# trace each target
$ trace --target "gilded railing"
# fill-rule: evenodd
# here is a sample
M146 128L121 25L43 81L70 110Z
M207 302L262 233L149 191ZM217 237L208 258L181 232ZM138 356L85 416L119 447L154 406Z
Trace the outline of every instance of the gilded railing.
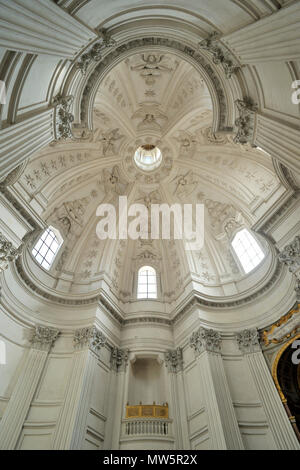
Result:
M160 405L152 404L154 405L145 405L142 404L138 405L132 405L134 406L126 405L126 419L146 418L150 418L169 419L169 413L168 404Z

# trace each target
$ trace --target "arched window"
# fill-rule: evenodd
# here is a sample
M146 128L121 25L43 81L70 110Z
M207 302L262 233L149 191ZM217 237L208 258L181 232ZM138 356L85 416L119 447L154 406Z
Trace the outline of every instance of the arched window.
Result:
M32 253L37 262L43 267L47 270L49 270L59 249L62 244L63 240L59 232L52 227L48 227L39 239L33 249Z
M139 269L138 276L138 282L137 299L157 299L157 284L156 273L155 269L149 266L144 266Z
M0 340L0 365L5 365L6 363L6 346L3 340Z
M247 229L241 229L235 236L232 242L232 246L246 274L250 272L259 265L265 256L261 248L255 239Z

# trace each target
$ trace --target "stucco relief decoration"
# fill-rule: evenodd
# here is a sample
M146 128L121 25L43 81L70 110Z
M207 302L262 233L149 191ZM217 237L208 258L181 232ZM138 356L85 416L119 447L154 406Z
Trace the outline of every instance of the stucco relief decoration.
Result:
M199 48L206 50L213 55L213 62L217 65L221 64L224 70L227 79L230 79L235 72L240 68L229 52L225 50L225 48L220 44L219 35L217 32L212 32L206 39L202 40L199 44Z
M183 174L181 174L175 177L173 181L175 186L173 194L176 195L181 199L183 199L187 197L192 194L197 187L199 183L199 177L190 170L189 171Z
M67 238L70 234L79 234L84 224L84 217L87 207L90 202L90 197L85 197L80 199L72 201L67 201L57 208L55 208L51 215L47 219L48 223L52 224L59 229L63 237L63 238Z
M250 141L253 132L254 120L254 116L257 110L257 106L252 99L247 97L242 100L240 99L236 100L235 103L239 113L239 117L236 119L235 124L238 130L237 134L234 139L234 143L245 145Z
M153 86L156 82L157 78L161 77L162 73L171 73L178 67L179 63L173 60L170 57L152 52L147 54L140 54L139 56L127 61L131 71L138 72L141 77L145 80L146 85Z
M251 353L260 351L259 334L257 330L255 329L249 329L241 332L236 335L236 337L239 348L243 354Z
M82 164L89 161L92 161L95 157L90 151L73 151L59 152L54 153L56 154L51 154L51 158L45 159L41 158L36 161L29 163L25 173L21 175L20 180L21 184L27 188L30 192L34 192L39 189L41 185L45 184L48 180L64 171ZM67 186L72 180L71 180L61 186L62 191L65 191ZM80 175L79 177L81 181L84 175ZM77 182L80 182L78 178Z
M101 61L103 51L107 48L112 48L116 46L116 41L107 33L105 29L99 31L100 40L94 44L90 50L82 55L77 63L77 67L83 75L87 75L86 74L88 67L91 62L97 62Z
M117 155L121 143L124 137L120 132L119 128L115 128L107 131L101 131L99 128L94 134L94 142L100 142L101 146L102 153L104 157Z
M99 181L99 185L104 187L106 194L120 195L124 195L126 191L128 184L126 180L121 176L120 170L118 166L114 166L111 170L107 169L103 169L101 180Z
M10 262L14 261L19 257L22 252L23 247L23 243L19 248L14 248L11 242L7 240L1 232L0 233L0 272L3 272L8 266Z
M279 261L287 266L289 270L296 278L296 282L295 291L297 296L297 300L300 300L300 236L296 236L292 243L286 246L278 256Z
M102 332L95 327L86 327L88 328L83 328L75 331L74 338L74 348L83 348L88 346L91 350L97 354L99 353L100 349L106 345L107 339Z
M58 140L61 139L66 140L64 139L73 138L72 128L72 124L74 120L74 115L70 112L74 99L75 98L71 95L65 97L59 94L54 98L53 102L56 107L57 111L57 124L56 133Z
M165 123L168 119L166 115L160 110L160 105L155 103L149 103L141 105L139 109L132 114L132 119L138 119L139 121L137 125L137 130L140 132L152 131L160 133Z
M190 347L195 350L195 355L199 355L202 351L208 351L212 352L219 353L221 349L221 335L218 331L205 329L201 327L198 331L194 332L190 338Z
M182 370L183 368L183 353L181 348L177 348L176 350L169 350L164 354L165 362L169 372L177 373L177 372Z
M49 350L54 344L56 340L60 333L59 329L55 329L38 325L33 332L30 341L33 349Z
M127 349L120 349L116 347L113 347L111 351L111 357L110 361L112 369L116 371L117 372L125 369L128 362L129 354L129 350Z
M179 156L183 157L184 158L193 158L197 145L197 140L195 136L186 131L179 131L178 136L176 139L180 146L179 151Z
M288 266L290 272L295 273L297 273L297 276L300 280L300 235L296 236L292 243L291 243L284 247L284 248L281 253L279 253L278 257L279 261L287 266Z

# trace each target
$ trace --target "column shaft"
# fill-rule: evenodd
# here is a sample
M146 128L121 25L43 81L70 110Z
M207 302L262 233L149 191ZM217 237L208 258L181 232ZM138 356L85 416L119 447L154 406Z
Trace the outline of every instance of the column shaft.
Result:
M235 53L243 64L257 63L278 60L276 61L298 60L300 57L300 4L298 2L293 5L282 9L265 18L259 20L228 35L223 38L223 42Z
M213 352L205 351L198 357L199 370L202 380L204 392L205 406L207 411L209 422L209 431L213 444L213 449L229 449L233 450L244 449L244 447L237 420L233 406L221 355Z
M35 54L45 54L68 58L73 58L80 50L84 46L93 39L96 39L96 34L61 8L51 1L45 0L0 0L1 17L0 22L0 46L9 50L14 50L27 52Z

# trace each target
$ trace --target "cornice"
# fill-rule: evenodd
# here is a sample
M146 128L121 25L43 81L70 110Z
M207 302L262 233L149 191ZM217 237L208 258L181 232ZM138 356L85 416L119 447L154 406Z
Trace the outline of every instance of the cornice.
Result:
M18 275L21 280L34 294L48 301L67 306L75 306L97 304L116 320L118 324L122 327L129 325L141 323L152 323L170 326L174 325L188 314L194 307L201 307L222 309L231 308L236 308L251 302L261 296L272 287L282 273L284 266L276 260L276 268L268 282L260 289L254 293L246 297L237 300L221 302L217 302L202 298L194 292L189 300L170 320L162 318L153 317L144 315L144 316L137 318L124 319L122 312L112 305L110 301L101 294L85 299L80 299L62 298L46 292L35 285L24 271L21 258L18 258L14 264Z
M298 190L292 194L279 208L263 225L259 228L258 233L265 234L269 231L280 218L292 207L292 205L300 199L300 191Z
M202 298L195 294L184 307L176 313L172 320L172 324L175 324L189 313L190 313L192 309L199 306L200 307L217 308L221 309L230 308L236 308L242 305L247 304L258 298L271 288L278 279L282 273L283 269L279 262L277 260L275 270L272 276L266 284L260 289L250 295L240 299L231 301L219 302L207 300Z

